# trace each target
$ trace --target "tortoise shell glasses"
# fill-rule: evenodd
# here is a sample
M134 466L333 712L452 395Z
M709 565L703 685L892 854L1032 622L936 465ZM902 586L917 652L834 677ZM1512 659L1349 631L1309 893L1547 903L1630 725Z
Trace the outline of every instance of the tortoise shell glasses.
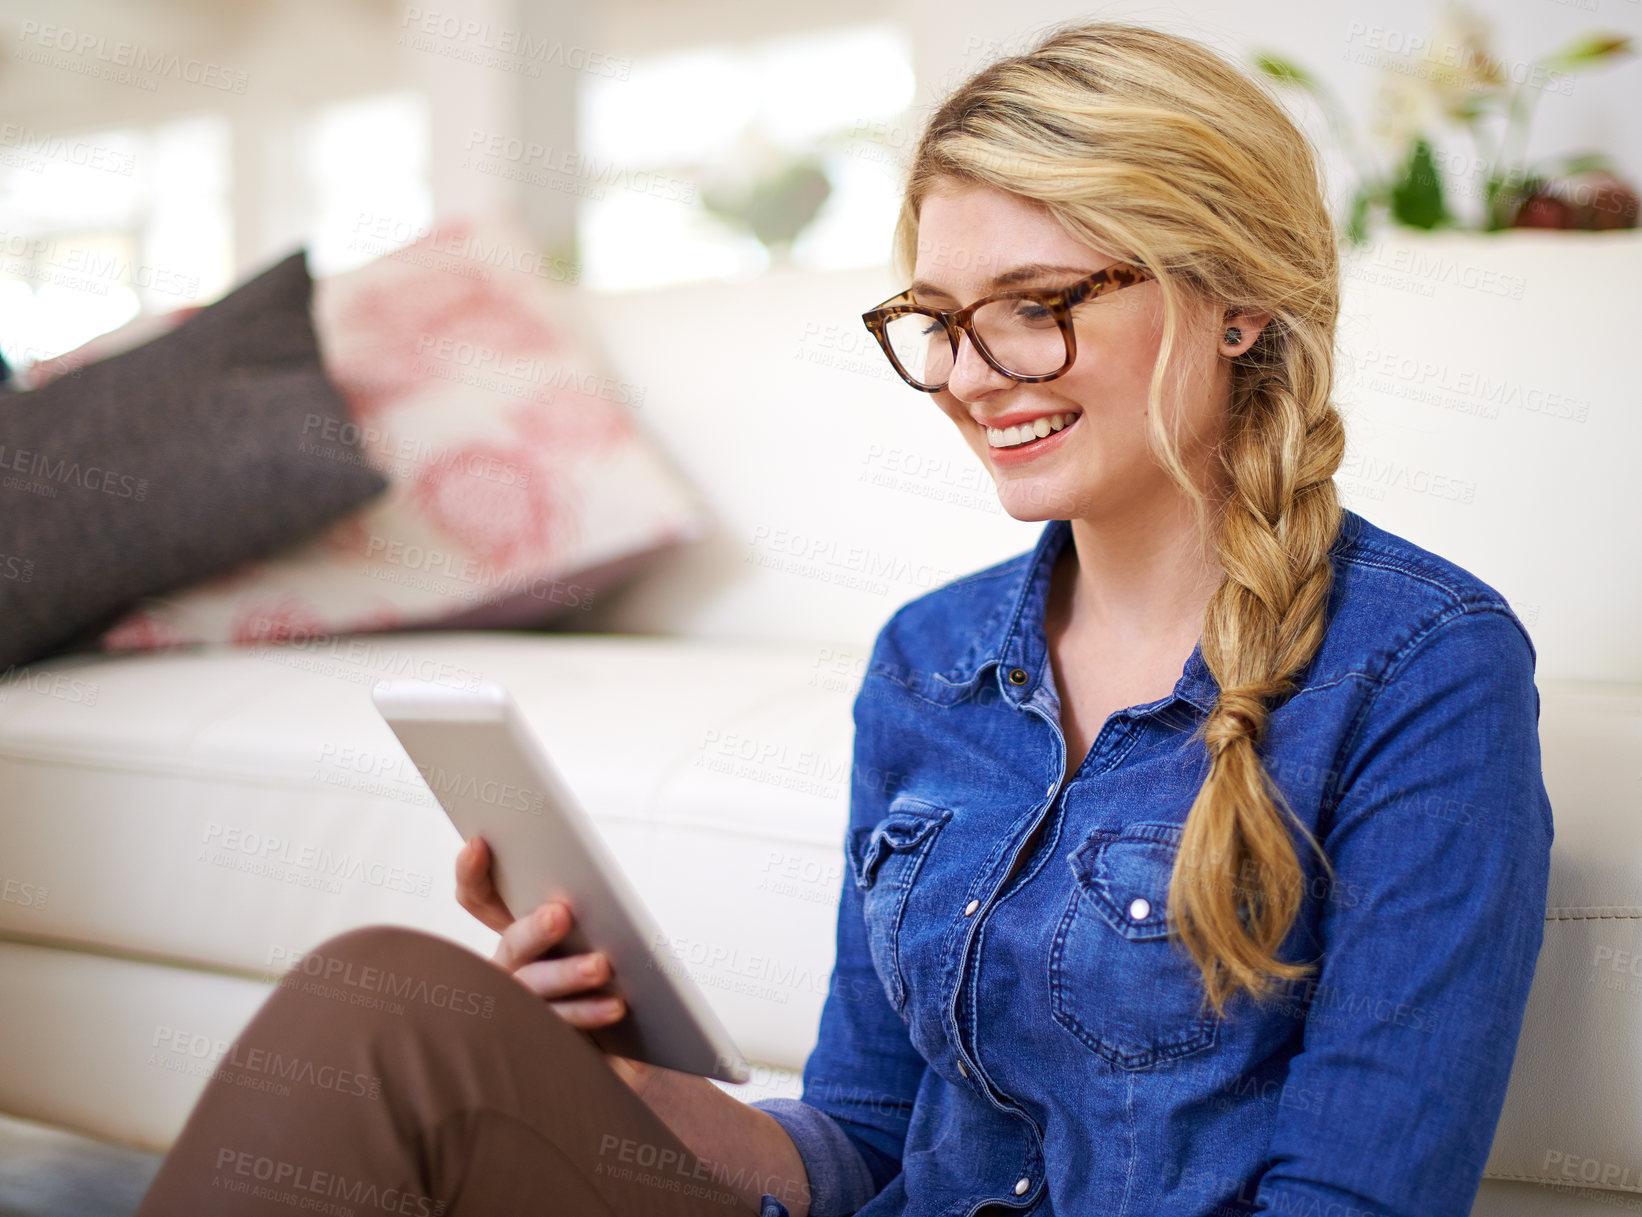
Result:
M861 315L864 323L879 343L895 370L912 388L935 394L945 387L956 360L960 337L963 333L990 367L1012 380L1029 383L1047 382L1064 374L1076 359L1076 338L1070 310L1076 305L1151 279L1155 275L1138 264L1120 261L1056 291L1015 290L989 295L959 310L941 310L912 304L910 288Z

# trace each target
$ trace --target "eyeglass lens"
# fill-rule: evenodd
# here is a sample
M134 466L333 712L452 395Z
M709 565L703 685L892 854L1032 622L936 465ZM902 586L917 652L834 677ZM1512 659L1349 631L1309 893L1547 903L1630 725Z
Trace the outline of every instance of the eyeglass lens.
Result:
M984 351L1010 372L1026 377L1053 373L1065 364L1068 353L1064 334L1051 313L1034 299L1016 298L989 302L975 312L971 321ZM898 362L908 375L921 384L932 387L944 383L953 369L956 351L944 328L933 317L912 313L897 316L885 325L885 334Z

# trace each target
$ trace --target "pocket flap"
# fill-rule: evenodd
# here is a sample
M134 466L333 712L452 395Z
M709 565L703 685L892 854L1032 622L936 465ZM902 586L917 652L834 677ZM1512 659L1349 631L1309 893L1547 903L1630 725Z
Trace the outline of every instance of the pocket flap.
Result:
M1180 826L1161 824L1131 824L1120 830L1096 830L1069 856L1069 864L1079 883L1089 892L1096 911L1114 929L1131 940L1166 938L1169 886L1182 832Z
M877 872L884 858L895 852L913 850L951 816L950 810L916 800L902 799L892 804L884 819L871 828L855 829L851 835L851 845L848 854L855 881L862 889L870 888L875 881Z

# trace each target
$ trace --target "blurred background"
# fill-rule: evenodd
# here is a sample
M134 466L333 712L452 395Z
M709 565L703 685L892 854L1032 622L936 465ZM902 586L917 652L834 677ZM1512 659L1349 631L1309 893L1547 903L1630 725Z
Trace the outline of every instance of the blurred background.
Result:
M701 279L747 280L780 265L813 272L886 263L900 167L922 120L946 87L994 56L1027 46L1041 24L1081 15L1134 18L1202 38L1244 63L1298 74L1292 108L1327 151L1332 189L1345 225L1360 194L1386 202L1358 216L1417 226L1483 224L1489 175L1524 166L1601 188L1632 189L1642 175L1641 76L1621 40L1642 33L1639 0L1516 0L1437 9L1422 2L1116 3L842 0L823 6L705 0L435 0L419 5L373 0L7 0L0 8L0 349L15 367L63 352L139 313L205 301L301 242L317 275L348 269L426 233L437 215L514 211L571 280L602 293ZM1448 185L1446 215L1416 189L1426 164Z
M1343 250L1335 386L1349 441L1334 481L1347 508L1480 577L1506 599L1533 640L1557 851L1540 976L1477 1217L1592 1214L1635 1203L1642 1015L1642 786L1642 528L1631 492L1642 431L1635 348L1641 306L1642 0L1278 1L851 0L0 0L0 352L22 392L0 394L0 1135L0 1217L128 1215L224 1050L292 960L332 933L374 921L415 925L489 952L494 938L454 904L454 833L366 697L381 677L506 681L669 932L736 963L693 969L771 1094L795 1094L827 986L851 781L852 701L885 620L904 602L1032 547L1043 524L1011 518L960 432L893 373L860 315L905 285L888 263L903 169L930 110L964 77L1069 18L1131 19L1199 39L1265 79L1320 149ZM1600 1182L1576 1207L1567 1181Z

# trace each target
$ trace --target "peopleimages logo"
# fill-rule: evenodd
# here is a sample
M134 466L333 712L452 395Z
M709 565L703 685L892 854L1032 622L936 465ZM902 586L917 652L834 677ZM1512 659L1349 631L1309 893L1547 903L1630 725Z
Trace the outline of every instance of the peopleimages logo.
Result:
M516 28L499 26L454 14L412 6L406 8L400 25L408 34L440 38L479 50L530 61L532 66L544 63L624 80L628 79L631 71L630 61L578 46L565 44L561 39L536 36ZM411 44L415 49L434 50L435 46L420 42Z
M487 777L481 778L458 771L448 771L440 766L419 764L415 767L429 788L442 802L451 797L477 800L486 804L538 816L544 814L547 800L544 792L528 787L517 786Z
M42 671L12 665L0 674L0 704L4 704L20 691L25 690L39 695L52 697L70 704L97 705L101 687L97 684L50 670Z
M447 1209L447 1202L370 1180L355 1179L345 1175L226 1146L217 1150L214 1186L226 1192L236 1192L261 1199L276 1200L298 1209L336 1210L343 1205L364 1206L405 1217L439 1217ZM339 1204L324 1205L313 1197L323 1197Z
M149 484L147 479L124 474L95 465L85 465L63 458L54 460L47 454L27 449L15 449L0 443L0 469L53 483L111 495L115 497L143 501L147 496ZM14 479L7 478L8 484Z
M691 203L697 199L698 187L694 182L632 167L612 160L603 162L571 148L523 140L504 134L471 129L464 150L463 166L486 171L483 166L511 166L522 172L532 170L577 181L593 198L604 198L595 188L609 186L676 202ZM539 178L524 178L544 185L548 182ZM513 176L492 168L499 176Z
M34 563L32 559L20 558L14 555L0 554L0 578L24 583L31 582L34 574Z
M334 893L339 892L341 879L391 891L426 897L431 892L432 874L384 863L346 852L336 853L327 848L299 842L277 834L261 833L235 825L213 822L206 825L198 860L224 866L243 861L249 864L233 868L299 883L303 886L321 886Z
M29 61L74 68L86 74L103 75L99 72L84 72L84 63L58 62L42 52L60 52L114 68L130 69L150 77L148 81L133 81L152 91L154 77L166 77L183 82L244 95L248 84L248 74L194 58L152 49L144 45L121 40L111 41L104 35L77 31L64 26L46 24L30 19L20 23L19 42L35 44L20 50L19 57ZM114 74L113 78L120 79L126 74Z
M954 572L896 554L841 543L837 538L759 525L753 531L746 560L756 565L885 594L889 580L927 589L937 587L955 578Z
M504 569L484 560L374 535L366 543L367 572L371 577L465 601L488 602L524 595L557 605L585 610L592 606L595 590L589 586L546 576Z
M38 910L43 910L46 906L49 893L47 888L40 885L7 878L0 886L0 901Z
M415 436L393 436L379 428L316 414L305 416L300 450L335 459L345 457L359 464L371 464L353 450L356 444L382 465L403 467L406 476L420 475L429 471L451 471L498 484L523 488L530 482L530 471L510 461L502 461L482 453L472 453L460 448L442 447Z
M506 379L541 385L548 388L568 388L585 396L603 398L620 405L636 406L642 403L643 391L624 382L567 363L518 354L509 355L495 348L446 335L423 333L418 336L415 347L416 355L478 371L488 371Z
M29 128L8 122L0 124L0 146L17 148L22 152L61 163L129 177L134 174L135 158L133 154L78 139L71 139L55 134L39 134Z
M405 259L419 246L428 253L447 256L455 265L447 268L453 273L475 272L474 277L488 278L485 267L515 271L530 276L574 284L579 280L580 268L575 264L482 232L471 232L463 228L438 228L414 224L400 217L372 212L360 212L354 224L354 246L390 257ZM399 249L392 247L414 242L413 248ZM438 266L435 259L427 264Z

